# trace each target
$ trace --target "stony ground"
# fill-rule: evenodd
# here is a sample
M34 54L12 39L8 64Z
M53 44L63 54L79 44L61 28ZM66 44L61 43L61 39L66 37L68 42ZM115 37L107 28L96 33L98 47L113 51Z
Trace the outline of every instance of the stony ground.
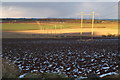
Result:
M35 72L41 73L45 73L43 72L50 73L60 73L64 74L68 77L75 77L82 76L86 76L90 74L95 74L99 76L99 77L103 77L109 75L117 74L119 66L118 68L118 64L119 64L118 56L120 56L118 50L118 40L116 39L104 39L88 40L70 39L3 39L2 52L2 57L14 62L19 68L22 74L23 73L29 73L27 72L33 73L37 73Z

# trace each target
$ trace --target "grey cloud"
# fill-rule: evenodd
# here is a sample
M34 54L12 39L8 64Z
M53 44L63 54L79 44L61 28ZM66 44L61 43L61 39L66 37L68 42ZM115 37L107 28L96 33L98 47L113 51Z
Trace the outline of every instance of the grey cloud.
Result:
M10 13L9 7L10 8L12 7L17 8L13 10L17 10L18 12L22 12L22 15L20 16L27 17L80 17L80 15L79 15L81 11L83 11L87 13L92 13L90 12L95 11L96 14L99 14L104 17L104 15L111 14L110 16L106 17L107 18L117 18L117 7L114 7L118 4L117 3L111 2L4 2L3 5L3 7L5 7L9 9L5 9L8 10L9 10ZM114 14L114 15L112 14L113 12ZM12 8L11 11L12 13ZM18 8L18 10L16 9ZM96 17L98 17L97 15Z

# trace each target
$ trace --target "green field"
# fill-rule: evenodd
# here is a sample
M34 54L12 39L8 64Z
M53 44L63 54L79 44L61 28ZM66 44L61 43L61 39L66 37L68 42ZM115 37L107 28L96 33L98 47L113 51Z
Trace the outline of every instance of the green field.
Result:
M30 24L22 23L13 23L15 24L11 23L3 23L2 26L2 30L5 31L9 31L24 30L33 30L48 29L67 29L80 28L81 26L81 24L79 23L42 23L38 25L39 24L35 24L29 23ZM114 29L118 29L118 24L116 23L102 23L100 24L99 22L98 24L94 24L94 28L103 28ZM89 23L84 23L83 26L83 28L91 28L91 24Z
M33 30L46 29L59 29L64 28L64 29L73 27L75 25L71 24L73 25L69 24L41 24L43 25L39 24L41 25L35 24L29 24L21 23L23 24L17 23L13 24L5 23L6 24L2 24L2 30L5 31L9 31L22 30Z
M14 24L4 23L6 24L2 24L2 30L5 31L3 30L7 31L20 30L35 30L39 29L38 25L30 24L17 24L19 23Z

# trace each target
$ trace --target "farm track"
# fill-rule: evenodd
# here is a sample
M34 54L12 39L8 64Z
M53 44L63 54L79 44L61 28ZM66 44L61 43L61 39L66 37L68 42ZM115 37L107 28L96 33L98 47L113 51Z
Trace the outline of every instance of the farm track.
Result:
M103 77L108 74L117 74L119 66L118 68L119 63L118 56L120 56L118 50L118 40L116 39L105 39L87 40L82 40L82 41L78 39L73 38L75 39L3 39L2 48L2 57L8 59L10 60L8 61L13 61L19 68L22 73L29 73L27 72L34 73L38 72L43 73L43 72L52 73L60 73L64 74L69 77L73 77L84 76L91 74L95 74L99 76L99 77Z

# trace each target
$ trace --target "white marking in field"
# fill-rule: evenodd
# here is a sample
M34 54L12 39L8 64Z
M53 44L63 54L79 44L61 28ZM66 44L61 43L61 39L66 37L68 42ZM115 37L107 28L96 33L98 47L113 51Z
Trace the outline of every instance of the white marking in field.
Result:
M118 75L118 73L114 72L108 72L110 73L103 74L98 77L103 77L109 75Z
M66 69L66 70L70 70L70 67Z
M24 77L27 73L20 75L19 78L24 78Z
M102 69L109 69L111 67L102 67Z

